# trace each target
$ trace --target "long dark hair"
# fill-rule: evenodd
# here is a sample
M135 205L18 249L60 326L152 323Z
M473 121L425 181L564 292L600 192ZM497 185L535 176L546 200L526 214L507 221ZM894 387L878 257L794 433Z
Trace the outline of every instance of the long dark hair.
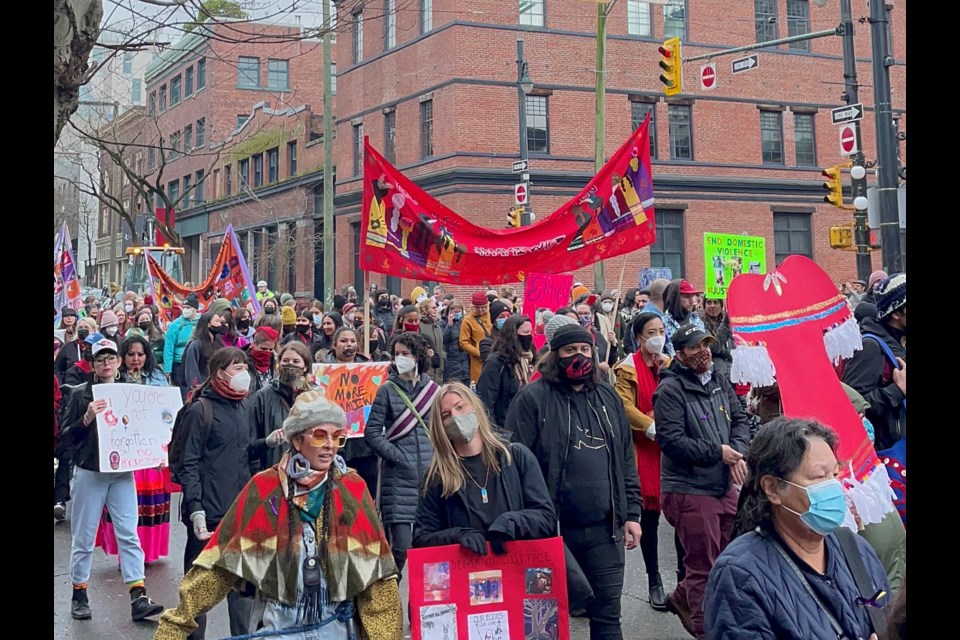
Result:
M145 313L150 313L151 317L150 326L146 333L147 339L155 342L159 340L163 337L163 333L159 329L156 323L156 315L150 306L142 306L134 315L134 326L140 330L138 319Z
M227 325L228 329L226 333L232 337L234 345L239 336L236 327L232 308L227 308L220 312L219 313L223 322Z
M210 311L207 311L200 316L190 341L198 341L201 354L201 360L206 360L209 362L213 354L219 350L223 350L224 346L221 336L216 335L211 338L210 329L210 323L213 317L221 314Z
M542 359L539 364L539 370L541 374L541 378L552 385L557 386L565 384L565 379L560 375L559 352L551 348L544 354ZM601 380L601 376L599 368L598 351L595 345L593 345L593 374L584 384L592 389L597 387Z
M411 332L403 332L395 335L390 339L387 350L391 360L394 358L394 348L397 343L402 344L408 348L411 352L412 357L416 359L418 368L417 367L418 374L423 374L428 370L427 353L430 347L428 342L420 334Z
M632 289L628 289L624 297L624 303L623 307L629 308L631 309L636 306L636 300L639 289L635 288L630 288Z
M392 335L397 335L404 332L403 323L403 319L407 314L415 312L422 316L422 315L416 306L412 305L405 305L400 309L395 318Z
M520 362L523 350L520 344L518 334L518 329L525 323L532 323L529 317L516 315L512 315L506 319L503 327L494 339L492 348L492 352L498 355L506 364L513 365ZM534 361L536 361L536 350L531 347L531 351L534 352Z
M321 322L320 327L314 330L320 335L320 349L330 349L333 344L333 338L336 334L336 331L343 326L343 318L340 312L332 311L325 314ZM328 317L334 322L335 328L334 334L328 337L323 329L324 322Z
M336 330L331 339L331 344L329 348L332 353L340 336L346 333L353 333L357 341L357 355L361 354L363 345L360 342L360 331L352 327L347 327L341 326Z
M725 308L725 304L723 298L704 298L704 309L701 315L703 321L706 329L716 336L717 330L721 327L729 327L729 318ZM706 312L706 304L707 300L714 300L719 302L722 310L720 317L716 318L710 317Z
M153 352L147 339L138 335L132 335L125 338L122 342L119 349L120 362L119 369L121 374L125 374L127 370L125 362L125 358L128 354L132 345L138 342L142 347L145 354L145 359L143 369L144 375L148 376L156 370L159 369Z
M680 325L685 324L692 313L682 306L679 290L682 282L682 279L676 279L669 282L664 292L664 310L669 313L670 317Z
M800 465L810 445L809 440L813 438L822 438L836 454L839 441L835 432L815 420L779 417L760 427L746 455L748 470L747 480L742 489L735 529L738 535L748 532L759 526L769 526L772 520L772 507L761 484L762 477L771 476L781 479L789 477Z

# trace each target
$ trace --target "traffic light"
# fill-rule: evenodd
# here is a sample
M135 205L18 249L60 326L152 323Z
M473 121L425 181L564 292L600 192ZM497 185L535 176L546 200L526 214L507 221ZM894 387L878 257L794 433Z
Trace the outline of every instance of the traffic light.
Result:
M522 216L524 209L523 207L516 207L511 209L510 208L507 218L508 223L507 226L511 228L519 228L522 223Z
M821 185L828 193L824 197L824 202L829 203L838 208L844 208L843 197L843 188L841 178L841 164L822 170L821 175L828 180Z
M853 231L852 227L844 226L834 226L829 228L830 240L830 247L836 249L846 249L853 246Z
M665 85L665 96L672 96L682 93L682 74L681 43L679 38L675 37L665 41L658 49L662 58L658 65L665 71L659 77L660 81Z

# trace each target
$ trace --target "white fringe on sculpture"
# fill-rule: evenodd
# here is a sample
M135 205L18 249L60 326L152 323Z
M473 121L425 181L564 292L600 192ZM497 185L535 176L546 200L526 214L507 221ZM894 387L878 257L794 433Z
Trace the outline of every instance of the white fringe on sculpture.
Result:
M862 349L862 338L855 318L851 317L839 325L827 330L824 335L824 342L828 356L835 366L841 358L846 359L851 358L855 352Z
M731 381L742 384L749 384L753 386L772 386L776 380L776 373L775 366L765 346L741 345L732 350L733 361L730 376Z
M842 480L846 487L846 494L853 502L864 526L881 522L885 516L896 509L894 503L895 497L885 465L880 460L863 483L856 480L851 467L849 476ZM857 527L852 513L848 510L844 525L856 532Z

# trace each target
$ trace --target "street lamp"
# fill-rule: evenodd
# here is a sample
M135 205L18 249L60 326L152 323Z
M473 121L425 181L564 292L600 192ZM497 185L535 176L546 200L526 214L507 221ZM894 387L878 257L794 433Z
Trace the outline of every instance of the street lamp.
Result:
M525 183L529 182L529 172L527 129L526 98L534 90L534 84L528 73L528 62L524 59L523 38L517 38L517 84L519 108L519 124L520 158L524 165L524 169L521 175L521 182ZM521 225L529 225L531 220L530 196L528 187L526 197L527 201L521 219Z

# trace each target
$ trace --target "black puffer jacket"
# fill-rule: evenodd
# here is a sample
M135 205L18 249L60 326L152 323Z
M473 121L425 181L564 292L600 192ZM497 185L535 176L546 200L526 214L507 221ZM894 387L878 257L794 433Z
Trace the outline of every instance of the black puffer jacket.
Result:
M731 482L729 468L722 460L722 445L727 445L745 455L750 442L750 429L748 420L730 382L725 376L714 373L706 385L701 384L698 375L674 358L669 367L660 370L660 382L653 396L654 410L656 417L656 440L662 450L661 491L677 493L721 497L728 491Z
M275 379L270 385L261 389L253 396L248 413L251 434L253 439L250 449L251 461L257 461L257 471L264 470L278 463L287 447L285 441L273 449L266 444L266 437L275 430L282 428L283 422L288 415L294 399L292 387L281 385Z
M189 406L181 424L188 433L183 453L181 480L183 495L181 510L182 522L189 524L189 515L199 510L205 512L208 529L212 530L219 522L236 497L256 471L256 462L250 459L249 448L254 440L245 403L224 398L207 386L200 392L213 406L213 423L207 428L203 423L203 406L197 401Z
M469 368L469 355L462 350L459 345L459 338L462 319L454 321L452 325L444 325L443 334L443 339L446 357L446 365L444 371L444 382L460 381L469 386L470 379Z
M504 425L510 404L521 388L520 382L516 375L515 367L507 363L496 353L491 353L484 363L480 377L477 384L476 392L495 424L502 427Z
M513 463L507 466L500 455L501 476L507 499L507 511L499 515L487 531L502 533L510 540L531 540L555 536L557 531L556 515L539 466L535 457L529 449L520 443L511 443L509 447ZM439 481L434 481L426 489L417 511L413 543L415 548L459 543L462 533L471 527L469 510L463 488L448 498L442 498L442 487Z
M71 341L64 344L58 353L54 363L54 372L61 383L66 383L65 376L75 363L82 359L82 354L78 341Z
M523 387L510 405L504 425L515 442L520 442L530 449L538 461L555 508L561 509L561 488L564 482L565 462L570 448L571 432L571 390L566 386L552 384L541 378ZM602 381L595 389L586 389L590 403L599 416L609 456L613 463L610 470L611 497L614 508L611 535L620 540L625 521L639 522L641 507L641 496L631 431L624 412L622 402L613 387Z
M875 428L875 448L879 451L889 448L906 434L906 410L904 404L906 396L892 380L892 363L875 340L867 338L862 341L864 347L843 364L842 381L859 392L870 405L865 414ZM861 334L872 334L880 337L896 357L906 360L906 352L900 342L902 334L885 324L866 317L861 324Z
M365 438L366 444L382 458L380 501L383 524L414 523L422 482L433 456L433 448L427 433L419 423L406 435L392 443L385 435L393 423L407 408L396 388L385 382L378 391L366 423ZM422 373L416 382L401 380L394 369L388 379L402 388L413 404L426 385L436 385L427 374ZM430 411L429 406L421 415L424 425L429 425Z

